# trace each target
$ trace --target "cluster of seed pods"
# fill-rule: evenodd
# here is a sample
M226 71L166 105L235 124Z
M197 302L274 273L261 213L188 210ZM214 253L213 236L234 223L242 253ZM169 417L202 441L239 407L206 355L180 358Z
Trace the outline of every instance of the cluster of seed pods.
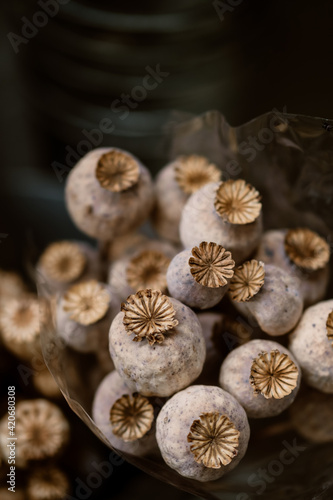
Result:
M323 302L328 284L330 251L325 239L308 228L281 229L263 232L264 201L256 188L242 179L224 181L221 168L211 163L209 159L194 154L179 157L162 169L154 182L145 166L130 153L115 148L90 151L74 168L67 179L66 200L69 213L78 228L98 241L99 251L85 243L75 241L55 243L45 250L37 265L38 274L55 297L53 304L58 335L72 348L84 353L94 352L103 366L105 377L96 390L91 416L114 448L138 456L162 455L166 464L183 476L202 482L216 480L235 467L245 455L250 435L249 419L277 416L292 404L300 388L302 372L306 382L316 390L333 394L333 300ZM220 348L223 332L238 329L237 315L250 324L256 324L259 333L229 352ZM138 230L149 219L157 235L150 239ZM289 350L278 338L291 334Z

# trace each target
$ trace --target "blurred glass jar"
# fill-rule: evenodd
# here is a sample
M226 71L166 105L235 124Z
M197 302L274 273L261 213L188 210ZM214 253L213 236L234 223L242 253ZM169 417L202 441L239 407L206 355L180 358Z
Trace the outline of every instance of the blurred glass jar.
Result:
M33 0L24 1L19 0L5 7L9 12L12 31L21 36L29 34L28 41L19 46L21 61L26 67L32 103L43 126L50 136L62 144L65 156L65 145L70 145L81 157L90 146L111 145L129 150L151 166L161 166L166 160L164 149L166 124L192 114L198 114L209 109L221 109L228 117L228 112L237 106L236 79L239 75L239 58L235 44L237 20L245 6L231 7L223 14L215 4L204 0L189 0L154 2L144 0L139 3L101 0L94 2L87 0L40 0L37 5Z

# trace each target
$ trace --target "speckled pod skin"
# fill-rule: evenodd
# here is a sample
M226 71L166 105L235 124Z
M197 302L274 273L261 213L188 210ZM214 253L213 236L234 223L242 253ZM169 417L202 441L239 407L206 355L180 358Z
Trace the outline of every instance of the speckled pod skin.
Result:
M158 416L156 424L156 436L159 447L165 462L183 476L203 482L216 480L236 467L245 454L250 434L250 430L246 414L244 410L233 396L218 387L201 385L194 385L174 395L162 408ZM193 421L199 418L201 413L218 412L228 417L240 433L238 453L229 464L218 469L209 468L196 462L190 448L190 444L186 439Z
M130 249L125 256L117 260L110 265L108 276L108 283L117 294L121 302L126 300L128 296L136 292L128 283L127 278L127 268L131 260L145 250L152 250L160 252L170 259L175 255L177 251L170 243L156 240L149 240L134 248Z
M328 315L333 309L333 299L324 301L310 307L305 311L299 323L290 336L290 341L289 348L298 361L301 367L305 381L311 386L325 393L333 394L333 348L332 343L327 336L326 323Z
M215 196L219 183L209 183L190 196L183 210L180 223L180 238L185 248L199 245L201 241L212 241L228 249L232 254L234 261L238 264L250 257L255 250L259 243L262 232L262 216L260 215L253 223L241 225L231 224L223 220L218 214L214 206Z
M79 229L89 236L102 240L109 240L133 230L140 226L149 215L154 203L154 189L149 170L141 164L138 159L126 152L139 163L140 175L138 183L125 191L117 193L102 188L95 175L96 167L100 156L112 150L121 151L115 148L98 148L85 155L71 171L67 178L65 194L67 208L72 219Z
M156 178L155 184L156 196L156 202L153 214L153 224L156 231L161 237L176 243L180 243L179 230L179 226L182 210L189 197L180 187L175 177L175 172L174 168L177 162L173 162L162 168Z
M38 291L43 295L50 295L65 291L68 287L81 281L92 279L99 280L102 276L102 270L97 250L87 243L78 241L71 241L74 243L80 248L86 259L86 266L81 276L77 279L71 282L63 283L53 280L46 274L40 262L37 263L36 270L36 278L40 285Z
M221 387L232 394L244 408L249 418L262 418L275 416L279 414L292 404L296 396L300 386L301 380L301 370L294 356L284 347L277 342L266 340L256 339L248 342L230 352L222 364L220 372L219 382ZM252 362L263 351L270 352L273 350L277 350L288 355L298 368L298 376L297 385L290 394L281 399L277 399L273 398L267 399L261 394L255 394L253 386L250 383L250 377Z
M192 308L205 309L210 308L219 303L227 291L228 289L228 285L216 288L210 288L197 283L191 273L189 261L192 255L192 249L185 249L173 258L169 266L167 273L167 282L170 295L180 301Z
M268 264L273 264L283 269L289 273L299 278L301 290L304 301L304 308L316 303L324 298L327 290L329 279L329 263L322 269L311 272L304 272L293 263L288 257L284 248L284 241L287 229L271 230L264 233L261 240L254 258Z
M103 288L109 291L110 299L110 306L108 311L102 319L93 324L85 326L71 319L70 318L70 313L64 311L63 307L64 303L63 294L58 299L56 313L56 326L57 334L64 340L67 345L80 352L84 353L97 351L101 349L107 349L107 344L108 332L111 322L119 308L119 301L108 285L103 284Z
M292 423L296 431L303 437L313 443L324 443L333 442L333 395L325 394L314 389L307 387L296 399L294 403L289 410Z
M265 282L261 289L256 295L246 302L239 302L233 301L233 304L238 311L246 317L255 319L258 323L262 331L272 336L277 336L285 334L291 331L295 326L301 317L303 309L303 300L300 288L300 283L297 277L276 266L270 265L265 265Z
M201 326L195 314L192 310L175 299L170 298L175 311L175 317L180 323L172 330L166 332L164 341L160 344L149 345L146 339L140 342L133 342L133 335L128 334L123 323L124 313L120 312L112 322L109 335L109 343L110 353L116 369L130 390L138 392L144 396L156 396L167 397L186 387L200 375L205 360L206 348Z
M126 442L120 438L114 435L110 421L110 412L111 408L117 399L121 398L124 394L132 394L116 371L112 371L102 380L96 391L93 402L92 409L92 417L96 425L105 436L113 447L117 450L122 451L137 456L141 456L158 451L155 435L154 422L151 430L143 437L134 441Z

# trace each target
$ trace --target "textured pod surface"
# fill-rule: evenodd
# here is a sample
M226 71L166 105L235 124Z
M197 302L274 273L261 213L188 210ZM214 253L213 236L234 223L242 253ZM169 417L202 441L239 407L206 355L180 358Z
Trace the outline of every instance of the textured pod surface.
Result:
M124 313L120 312L112 322L109 334L109 343L110 353L116 369L127 385L132 391L148 396L169 396L187 386L197 378L201 372L204 363L206 350L201 326L195 314L192 310L175 299L169 298L175 310L175 319L179 322L177 326L164 334L164 341L160 344L150 345L145 339L140 342L133 342L134 335L128 334L123 323Z
M185 249L185 250L176 255L172 260L167 271L167 279L168 289L171 295L178 300L191 307L202 309L207 309L219 303L227 291L228 287L227 285L216 288L210 288L202 285L196 281L191 272L189 260L192 256L192 249Z
M232 394L244 408L249 418L261 418L274 416L279 414L289 406L294 400L297 394L301 380L301 370L295 358L287 349L276 342L256 339L252 340L230 352L223 362L221 367L219 381L221 387ZM262 394L256 393L250 379L253 360L257 358L262 351L270 352L276 350L287 355L296 366L298 370L297 384L294 390L288 395L280 399L272 398L267 398Z
M109 307L104 317L95 323L88 325L84 325L77 322L70 318L71 312L65 310L66 305L65 294L61 295L58 300L56 314L56 327L58 335L70 346L74 349L80 352L92 352L107 347L108 330L112 320L119 309L119 301L108 285L100 284L109 296Z
M221 245L232 253L233 258L237 264L250 257L259 243L262 232L262 216L260 215L254 222L247 224L240 225L231 224L220 217L215 208L214 203L219 183L209 183L195 193L191 195L184 207L181 218L180 225L180 237L184 247L193 247L199 245L201 241L211 241Z
M301 316L303 308L303 300L300 288L300 282L296 277L277 267L272 265L265 265L265 280L264 284L259 292L247 302L240 303L232 301L237 310L246 316L254 317L263 331L272 336L277 336L285 334L289 332L295 327Z
M321 302L308 308L304 313L299 323L290 336L290 341L289 348L297 359L301 367L304 378L309 385L325 393L333 393L333 346L327 335L327 329L326 324L328 316L333 309L333 299Z
M108 152L111 148L98 148L87 154L70 172L67 179L65 195L67 208L72 219L79 229L90 236L102 240L108 240L131 231L140 226L149 215L154 202L154 193L152 180L149 171L135 158L127 153L132 158L139 164L140 176L137 184L122 192L114 192L103 188L97 179L95 173L98 161L102 155Z
M101 382L95 393L92 409L92 416L94 421L98 427L103 433L113 447L120 451L123 451L137 456L141 456L151 452L157 449L157 445L155 436L154 427L140 439L133 441L126 442L122 439L114 434L110 420L110 411L115 402L120 399L123 395L131 395L132 393L125 384L117 372L113 371L106 376Z
M194 385L174 395L163 407L157 419L156 426L156 436L159 447L165 462L183 476L204 482L217 479L236 467L246 452L250 433L247 417L245 412L234 397L218 387L212 386ZM237 453L228 465L217 468L209 468L196 461L191 450L191 444L187 438L193 422L199 418L202 413L213 413L214 411L229 418L239 433Z
M296 276L300 281L300 286L304 301L304 306L307 307L316 303L324 298L326 293L329 281L329 264L326 264L324 268L309 272L303 271L296 266L287 256L284 243L287 229L281 229L279 230L271 230L264 233L262 237L256 252L255 258L268 264L272 264L282 268L289 273Z

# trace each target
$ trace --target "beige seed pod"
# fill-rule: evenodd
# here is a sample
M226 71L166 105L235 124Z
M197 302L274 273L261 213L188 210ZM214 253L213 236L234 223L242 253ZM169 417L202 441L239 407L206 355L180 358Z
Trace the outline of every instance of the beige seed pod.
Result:
M199 376L204 363L206 348L201 326L195 314L190 308L173 298L164 296L159 290L141 290L128 298L127 302L123 304L122 311L113 319L109 333L109 347L112 360L116 369L132 393L137 392L144 396L155 396L166 397L187 386Z
M227 291L230 280L233 275L233 271L235 263L230 252L225 250L222 246L212 242L201 242L199 246L191 249L185 249L174 257L169 266L167 273L167 282L170 295L179 300L190 307L201 309L207 309L212 307L219 303Z
M198 385L192 385L172 396L163 406L156 420L156 438L163 458L169 467L176 470L182 476L202 482L215 480L221 477L236 467L246 452L250 433L249 425L245 411L233 396L216 386Z
M171 259L178 251L169 242L151 239L146 241L129 250L120 258L110 265L108 276L108 282L119 298L120 302L125 301L129 295L133 294L139 290L148 288L161 290L164 294L166 291L166 272Z
M264 266L256 260L252 260L243 264L239 269L236 269L234 277L230 286L230 296L236 309L244 316L251 320L256 320L262 331L272 336L284 335L292 330L300 319L303 309L303 298L301 290L300 280L290 273L276 266L268 264Z
M223 246L231 252L237 265L250 257L259 243L262 232L262 220L261 205L257 191L242 180L237 181L228 181L220 183L209 183L191 195L185 205L183 210L179 227L181 241L185 248L192 248L202 241L210 241Z
M153 221L155 230L161 237L166 239L175 243L179 243L179 233L178 229L182 211L184 206L190 195L206 184L212 182L218 182L221 180L222 172L217 166L209 162L207 158L196 155L183 155L167 165L161 170L157 176L155 185L156 191L156 203L153 215Z
M109 241L117 237L137 229L149 215L154 203L154 195L152 179L148 169L141 164L137 158L125 151L115 148L98 148L86 154L69 173L66 183L66 203L69 213L77 227L85 233L102 241Z
M149 288L158 289L165 293L167 288L166 273L171 259L161 252L150 250L144 250L131 259L126 270L128 284L135 290L137 290Z
M253 339L230 352L222 363L219 380L220 386L235 397L245 410L249 418L264 418L278 415L292 404L300 387L301 377L301 370L293 354L277 342L261 339Z
M300 280L301 291L303 296L305 308L310 306L324 299L327 291L330 275L328 262L322 267L315 270L309 267L325 262L321 259L327 254L325 249L327 244L319 235L309 230L301 229L293 230L283 229L266 231L263 235L255 255L256 259L262 261L266 264L272 264L283 269ZM310 249L303 246L307 239L304 235L316 235L310 237ZM310 250L314 240L320 241L316 251ZM286 250L286 241L291 255L294 255L294 260L291 259ZM296 261L302 263L308 268L297 266ZM324 250L319 252L320 247ZM286 238L289 233L289 239ZM301 242L301 248L298 247Z
M68 479L64 472L58 468L53 466L42 466L37 469L30 472L28 477L26 491L27 489L27 500L63 500L69 493L70 487Z
M326 326L330 324L333 305L333 299L329 300L320 302L306 309L297 325L289 337L289 348L296 358L301 367L303 376L308 385L324 393L333 394L333 350L331 338L328 334L331 330Z
M108 285L92 280L81 282L72 286L58 298L56 313L56 324L57 334L69 345L74 349L80 352L92 352L107 348L107 334L109 326L117 311L119 306L119 301L115 294Z
M16 455L18 462L22 464L31 460L41 460L58 455L61 452L68 440L69 434L69 426L68 422L58 407L52 403L44 399L37 399L35 400L27 400L17 403L16 408L16 425L15 429L16 445ZM8 444L8 419L6 414L1 421L1 437L0 441L2 454L6 457L8 453L7 442Z
M6 348L20 358L29 360L35 354L41 352L40 341L40 333L47 323L49 317L47 304L43 299L39 299L33 295L29 295L18 299L14 298L6 300L6 305L3 309L0 316L0 329L2 334L2 338Z
M285 251L292 262L302 269L312 271L324 268L328 262L330 257L330 249L328 243L316 233L306 228L298 228L296 229L292 229L288 231L285 237Z

